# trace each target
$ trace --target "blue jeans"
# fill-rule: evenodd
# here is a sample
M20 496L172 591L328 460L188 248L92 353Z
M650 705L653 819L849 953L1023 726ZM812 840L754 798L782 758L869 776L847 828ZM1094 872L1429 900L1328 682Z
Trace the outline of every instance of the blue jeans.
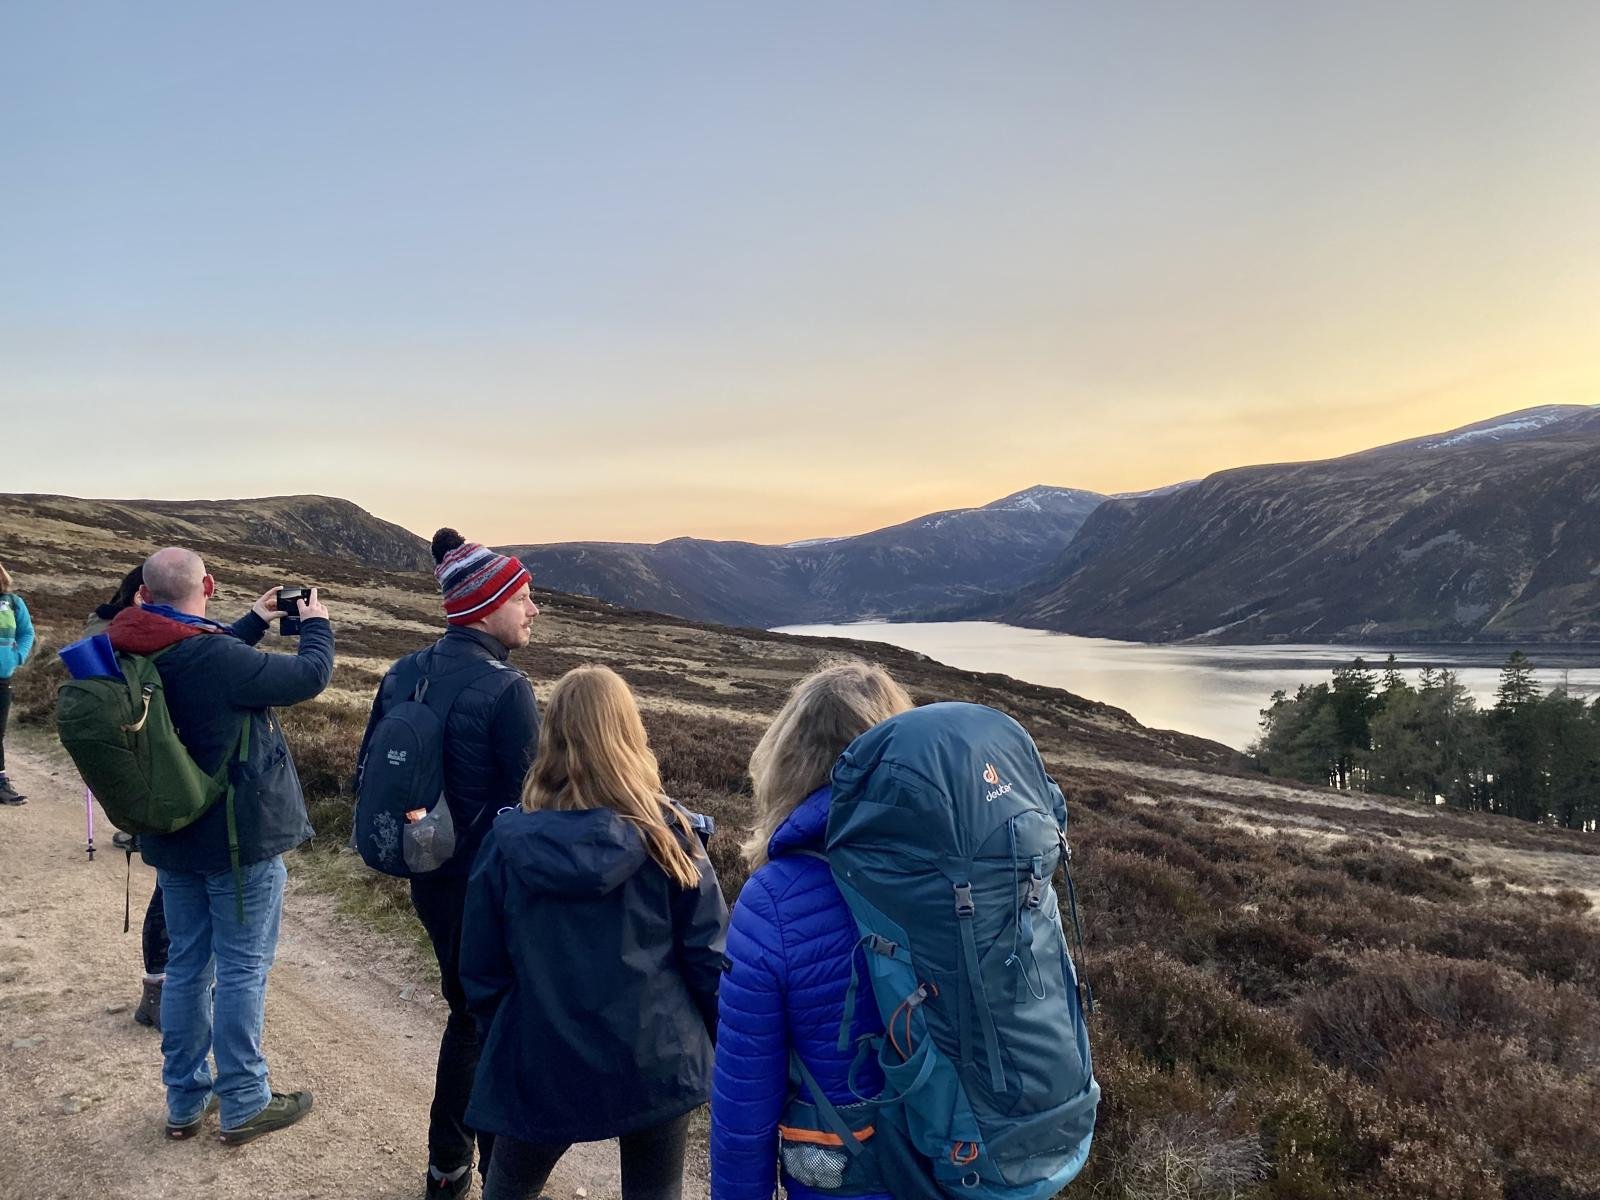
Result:
M286 871L280 856L241 868L245 921L238 921L232 870L208 873L158 869L170 944L162 1002L162 1048L169 1120L185 1124L203 1111L213 1091L219 1098L221 1127L236 1128L261 1111L271 1098L267 1066L262 1050L267 976L276 955ZM215 1077L207 1060L215 1053Z

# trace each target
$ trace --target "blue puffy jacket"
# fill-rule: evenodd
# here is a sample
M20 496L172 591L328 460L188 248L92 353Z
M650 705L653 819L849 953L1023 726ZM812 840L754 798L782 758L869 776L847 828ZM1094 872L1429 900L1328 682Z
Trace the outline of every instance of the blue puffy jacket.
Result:
M719 994L719 1029L713 1077L711 1151L712 1200L769 1200L774 1195L778 1160L778 1124L791 1093L789 1057L795 1050L836 1105L855 1101L846 1078L855 1051L836 1049L858 932L825 862L794 851L823 849L832 788L823 787L806 798L770 839L769 861L753 874L738 897L727 939L728 966ZM852 1043L861 1034L883 1032L863 963ZM876 1095L884 1082L875 1059L858 1072L857 1087L863 1096ZM811 1200L819 1194L785 1179L790 1200Z

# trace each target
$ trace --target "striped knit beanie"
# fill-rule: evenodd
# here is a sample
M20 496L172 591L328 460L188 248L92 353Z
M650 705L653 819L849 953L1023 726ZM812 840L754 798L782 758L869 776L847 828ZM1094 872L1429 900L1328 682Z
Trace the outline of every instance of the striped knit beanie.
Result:
M448 625L466 626L483 620L505 603L522 585L531 583L530 574L519 560L499 554L480 544L467 542L455 529L442 528L432 538L432 553L436 563L435 574L441 590Z

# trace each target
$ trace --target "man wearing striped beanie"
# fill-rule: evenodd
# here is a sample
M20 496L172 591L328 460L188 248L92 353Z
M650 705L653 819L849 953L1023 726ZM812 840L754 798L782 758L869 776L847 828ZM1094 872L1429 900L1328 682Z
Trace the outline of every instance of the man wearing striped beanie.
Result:
M447 527L435 533L431 546L448 629L434 645L399 660L387 673L375 699L358 763L366 770L367 740L386 711L416 695L423 679L429 682L421 697L444 723L443 773L445 797L457 837L456 851L441 869L410 879L412 902L435 950L449 1013L440 1046L428 1137L427 1197L460 1197L469 1191L475 1133L464 1122L480 1050L477 1032L459 977L459 954L468 876L474 858L498 810L520 802L524 779L537 751L539 720L532 684L508 660L510 651L527 645L538 609L531 598L531 579L522 562L467 540ZM486 1177L493 1136L476 1134L479 1173Z
M512 648L524 646L529 641L530 624L538 609L530 601L531 576L519 560L499 554L481 544L465 542L453 529L441 529L435 536L432 547L437 564L434 572L442 593L447 623L456 628L493 622L493 635ZM495 614L508 606L510 611L504 618L496 618Z

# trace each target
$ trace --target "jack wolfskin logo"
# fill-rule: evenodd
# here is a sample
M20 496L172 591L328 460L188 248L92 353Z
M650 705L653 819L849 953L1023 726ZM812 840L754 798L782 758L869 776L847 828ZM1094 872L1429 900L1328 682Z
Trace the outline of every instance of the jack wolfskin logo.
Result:
M408 751L391 749L386 753L386 758L390 765L397 766L404 765L407 760L408 755Z
M986 763L986 768L982 775L983 780L992 787L985 795L985 800L990 803L1012 791L1012 784L1002 784L997 770L992 763Z

